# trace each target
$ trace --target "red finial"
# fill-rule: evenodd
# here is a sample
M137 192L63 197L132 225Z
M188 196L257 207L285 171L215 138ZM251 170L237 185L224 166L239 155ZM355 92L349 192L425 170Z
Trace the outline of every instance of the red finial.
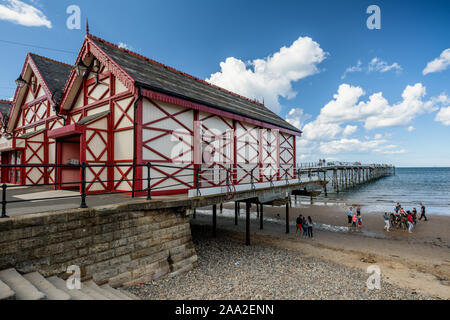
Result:
M86 35L89 35L89 26L88 19L86 19Z

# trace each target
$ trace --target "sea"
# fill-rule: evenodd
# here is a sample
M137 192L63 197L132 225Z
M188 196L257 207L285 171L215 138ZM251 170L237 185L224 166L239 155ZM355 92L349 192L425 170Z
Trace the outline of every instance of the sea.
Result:
M450 215L450 168L434 168L396 168L396 175L383 178L339 193L329 192L328 196L325 200L323 194L315 199L314 205L350 205L359 204L364 212L392 212L397 201L407 210L411 210L416 207L419 213L421 201L425 205L427 214ZM331 182L328 188L331 189Z

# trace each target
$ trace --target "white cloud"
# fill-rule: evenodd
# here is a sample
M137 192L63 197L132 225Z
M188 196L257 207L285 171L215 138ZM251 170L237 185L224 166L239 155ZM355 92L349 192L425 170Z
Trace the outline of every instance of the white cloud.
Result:
M297 128L301 129L301 127L303 127L304 122L311 118L312 116L304 113L303 109L299 108L293 108L295 109L291 109L286 118L287 123L288 122Z
M399 73L402 69L402 67L396 62L390 65L385 61L382 60L377 57L374 57L370 62L368 67L368 71L371 72L379 72L383 73L386 72L393 70Z
M347 68L344 73L341 77L341 79L345 79L348 73L359 72L363 71L362 64L361 60L358 60L357 64L354 66Z
M322 140L330 140L335 138L343 132L343 128L337 124L329 123L322 123L316 120L311 122L310 122L304 126L303 131L303 138L307 140L315 141Z
M340 85L337 94L333 95L333 99L322 108L317 120L322 123L329 123L364 122L364 127L368 130L379 128L399 126L407 126L417 116L426 112L431 112L436 110L436 105L448 98L444 95L425 101L422 99L426 94L426 89L420 82L412 86L407 85L402 94L403 100L395 104L391 105L383 96L382 92L372 94L367 101L359 101L365 93L362 88L344 84Z
M386 140L378 139L367 141L362 141L358 139L351 139L341 138L343 139L326 142L321 142L319 150L324 154L337 154L346 152L357 153L366 152L379 147L384 143L386 143Z
M303 126L303 134L297 143L298 154L303 159L315 159L321 157L329 157L329 155L347 153L351 154L368 153L392 155L402 154L408 151L390 143L391 133L376 133L372 139L369 135L362 138L350 138L358 129L357 123L363 123L366 130L372 130L377 128L396 127L401 126L405 127L410 131L415 129L410 123L418 116L424 113L436 111L440 105L442 110L436 120L450 125L450 111L442 107L450 102L450 98L445 94L425 100L426 89L421 83L406 86L402 94L402 100L392 105L383 96L382 92L373 94L366 99L362 99L365 93L362 88L345 84L340 85L337 92L333 97L321 110L317 117ZM301 124L306 120L302 109L292 109L287 116L288 121L300 128Z
M48 28L52 28L52 24L47 18L42 11L30 5L18 0L4 0L5 4L0 4L0 20L5 20L13 22L24 26L37 27L44 26Z
M343 133L344 136L349 136L356 132L356 131L358 127L356 126L351 125L347 125L344 130Z
M289 47L282 47L278 52L264 59L257 59L247 62L231 57L220 63L221 71L213 74L206 81L242 95L252 99L264 100L267 106L277 113L281 108L279 101L280 97L291 99L295 97L297 93L292 89L292 83L319 72L318 66L326 57L328 54L321 49L319 44L308 37L300 37Z
M443 107L440 109L435 118L435 120L442 123L447 126L450 126L450 106L445 108Z
M410 132L413 132L415 129L415 127L413 126L409 126L407 130Z
M367 66L363 66L361 60L358 60L357 65L347 68L344 73L341 77L342 80L345 79L348 73L359 72L363 72L365 69L368 73L377 72L382 73L390 71L394 71L399 74L402 70L402 67L396 61L390 65L386 62L377 57L375 57L369 62Z
M450 65L450 48L448 48L441 53L439 57L428 63L424 70L422 71L423 75L429 74L430 73L443 71L447 69Z
M133 50L132 47L127 44L123 42L119 42L118 47L121 48L129 50Z

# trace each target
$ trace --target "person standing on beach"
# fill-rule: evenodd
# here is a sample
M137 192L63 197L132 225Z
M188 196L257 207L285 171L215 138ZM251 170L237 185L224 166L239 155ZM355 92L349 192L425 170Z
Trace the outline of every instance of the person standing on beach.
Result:
M413 208L412 214L414 225L416 225L417 221L417 209L415 208Z
M362 224L361 209L359 205L357 207L357 220L358 228L361 228L362 226Z
M296 227L297 227L296 231L296 235L297 237L297 233L300 232L300 237L302 234L302 215L299 215L296 220Z
M408 211L407 214L408 230L409 233L412 233L413 225L414 227L412 215L410 211Z
M353 209L354 208L350 207L347 213L348 221L348 225L350 226L352 222L353 213Z
M390 216L387 211L386 213L385 211L384 218L385 224L384 228L387 232L391 232L389 231L390 227Z
M309 215L308 218L308 227L307 231L308 235L309 238L313 238L313 224L312 219Z
M352 230L356 230L357 222L357 217L355 213L352 217Z
M303 235L302 233L303 237L307 238L306 237L308 236L307 232L308 228L308 223L306 219L304 218L306 217L302 217L302 223Z
M419 219L420 220L422 220L422 218L425 218L425 222L426 221L428 220L426 216L425 207L423 203L421 203L421 215Z

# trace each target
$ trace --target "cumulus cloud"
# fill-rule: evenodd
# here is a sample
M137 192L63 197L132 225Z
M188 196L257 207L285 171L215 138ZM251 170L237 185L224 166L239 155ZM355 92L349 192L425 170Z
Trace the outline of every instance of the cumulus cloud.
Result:
M303 138L307 140L315 141L322 140L330 140L335 138L343 132L343 128L337 124L331 123L322 123L317 120L310 122L304 126L303 131Z
M291 109L286 118L286 121L296 127L300 129L303 125L305 121L309 120L312 116L304 113L303 109L299 108L294 108L292 109Z
M278 113L281 109L279 98L293 99L297 93L292 87L293 83L304 78L315 74L319 72L318 65L326 58L327 53L323 51L319 44L308 37L300 37L288 47L284 46L277 52L270 56L263 59L256 59L246 63L238 58L230 57L220 64L221 71L211 75L206 81L242 95L252 99L264 100L266 105L274 111Z
M449 107L441 108L437 114L435 118L435 120L442 123L447 126L450 126L450 105Z
M349 136L356 132L358 127L356 126L351 125L347 125L343 131L343 135L345 136Z
M417 116L426 112L431 112L437 110L435 106L447 97L443 96L425 101L423 99L426 94L426 89L420 82L412 86L408 85L404 90L402 94L402 101L392 105L383 96L382 92L372 94L367 101L360 101L365 93L361 87L357 87L346 84L340 85L332 100L323 107L317 119L318 122L327 123L364 122L364 127L369 130L380 128L409 125L412 120Z
M410 132L413 132L415 129L415 127L413 126L409 126L407 130Z
M42 11L33 6L18 0L3 0L4 4L0 4L0 20L4 20L19 24L24 26L37 27L44 26L48 28L52 28L52 23L50 22Z
M402 98L399 102L392 104L384 98L382 92L372 94L367 99L363 99L365 92L361 87L353 86L343 83L338 89L332 100L323 106L316 118L308 122L301 128L301 123L305 121L303 109L292 109L287 116L290 122L303 130L303 136L297 143L297 149L302 158L314 158L344 153L371 153L391 155L406 153L407 151L394 144L389 144L390 133L376 133L372 139L369 135L362 139L350 137L358 130L358 123L362 123L366 130L373 130L379 128L404 126L411 132L415 128L410 124L417 116L429 112L435 112L441 105L441 110L435 120L450 126L450 107L444 109L450 102L450 98L445 94L425 100L426 88L420 83L406 86L402 94Z
M422 72L423 74L424 75L435 72L440 72L446 70L450 65L450 48L448 48L443 51L438 58L437 58L432 61L430 61Z
M357 153L369 151L375 148L378 148L387 141L382 139L377 139L366 141L362 141L358 139L352 139L342 138L342 139L326 142L321 142L319 149L321 153L326 154L335 154L347 152L353 152Z

